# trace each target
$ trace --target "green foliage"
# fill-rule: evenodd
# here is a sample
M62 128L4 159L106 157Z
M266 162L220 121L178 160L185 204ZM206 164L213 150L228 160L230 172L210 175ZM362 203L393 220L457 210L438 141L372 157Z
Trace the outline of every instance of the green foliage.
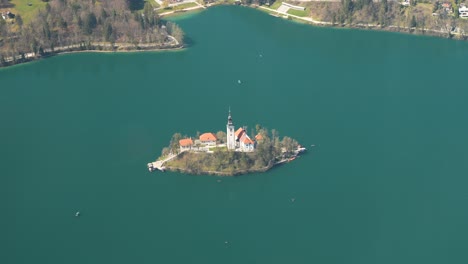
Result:
M356 0L354 5L356 10L360 10L367 6L371 5L372 4L372 0Z
M432 12L433 13L437 12L439 8L440 3L437 1L435 3L434 1Z
M144 9L143 8L145 4L145 1L143 0L126 0L128 8L133 11L138 10Z
M193 173L212 172L232 173L241 171L258 170L266 169L267 167L272 165L277 161L293 156L298 146L298 142L289 137L284 137L281 141L278 132L274 129L270 131L257 125L255 130L258 134L262 135L263 139L257 143L255 152L244 152L228 151L226 147L214 147L210 148L214 153L198 152L200 153L183 152L178 158L167 163L166 166L187 170ZM167 154L169 149L178 150L178 141L181 137L180 133L175 133L172 139L169 147L163 150L163 156Z
M216 133L216 137L217 137L219 143L226 143L227 141L227 136L225 132L221 131L220 131Z
M417 22L415 16L413 15L411 19L409 27L412 28L416 27L417 26Z
M168 21L166 24L167 29L168 33L178 40L179 42L183 42L184 36L184 34L181 28L176 24L172 22Z
M84 21L83 22L83 30L86 34L90 35L96 27L97 25L97 19L94 13L93 12L89 12L85 17Z
M309 11L307 9L305 10L300 10L290 9L286 12L289 14L301 17L305 17L309 15Z
M378 20L379 23L382 27L386 25L387 23L387 18L388 4L387 0L382 0L379 7Z
M110 23L106 23L108 24L105 27L104 33L105 39L106 41L113 42L115 41L113 33L113 29L111 24Z
M351 15L353 11L354 7L354 4L352 0L341 0L342 7L343 13L347 15Z
M179 133L175 133L172 137L169 146L170 150L175 153L179 150L179 140L183 139L182 138L182 135Z
M19 14L18 15L17 14L15 18L16 24L20 27L24 26L23 25L23 20L20 14Z

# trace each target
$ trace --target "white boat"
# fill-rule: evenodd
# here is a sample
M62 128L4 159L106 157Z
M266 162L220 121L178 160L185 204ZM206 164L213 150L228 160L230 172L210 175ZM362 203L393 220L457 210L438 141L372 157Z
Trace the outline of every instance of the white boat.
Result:
M80 212L79 211L75 213L75 216L78 217L80 216Z
M241 84L241 80L238 80L238 83Z

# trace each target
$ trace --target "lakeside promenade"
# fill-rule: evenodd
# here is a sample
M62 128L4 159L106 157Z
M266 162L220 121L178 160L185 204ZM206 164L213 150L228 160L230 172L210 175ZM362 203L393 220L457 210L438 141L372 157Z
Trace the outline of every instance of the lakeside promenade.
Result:
M166 36L171 40L163 44L151 43L134 44L132 43L114 43L114 44L103 42L94 42L75 44L63 46L56 47L52 50L53 49L44 49L43 55L39 55L33 52L27 53L13 57L6 57L5 60L6 63L11 63L16 61L20 61L13 64L14 65L22 63L28 62L44 57L55 55L71 53L82 52L134 52L141 51L156 50L173 49L182 48L180 42L174 37L170 35ZM94 48L92 49L82 48L87 46Z

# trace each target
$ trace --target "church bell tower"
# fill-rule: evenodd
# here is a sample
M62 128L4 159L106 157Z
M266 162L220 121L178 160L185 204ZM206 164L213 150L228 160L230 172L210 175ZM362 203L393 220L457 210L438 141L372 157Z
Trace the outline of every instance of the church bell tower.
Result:
M234 150L236 145L235 142L235 133L234 126L232 122L231 112L229 108L229 112L227 126L227 133L226 131L227 139L227 146L228 150Z

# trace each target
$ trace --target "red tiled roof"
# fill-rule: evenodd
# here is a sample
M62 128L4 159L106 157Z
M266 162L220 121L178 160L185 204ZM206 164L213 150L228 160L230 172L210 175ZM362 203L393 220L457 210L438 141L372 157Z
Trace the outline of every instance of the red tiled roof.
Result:
M201 135L200 135L199 139L201 139L199 140L203 142L210 141L215 141L217 140L216 136L212 133L205 133Z
M235 133L235 137L238 138L242 137L243 132L244 134L244 130L241 126Z
M244 134L241 139L241 141L245 144L254 144L254 142L245 134Z
M258 140L263 140L263 136L261 134L257 134L255 137L255 138L258 142Z
M181 146L183 147L193 145L193 142L191 138L185 138L187 139L183 139L179 140L180 147Z

